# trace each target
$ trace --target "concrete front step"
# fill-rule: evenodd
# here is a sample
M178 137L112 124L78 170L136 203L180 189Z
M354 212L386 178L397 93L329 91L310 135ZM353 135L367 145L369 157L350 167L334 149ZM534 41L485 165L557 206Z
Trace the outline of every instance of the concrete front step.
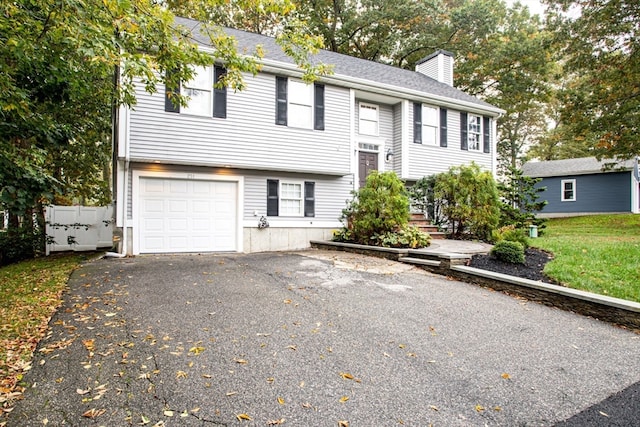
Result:
M405 263L423 266L440 267L442 262L438 260L418 258L408 257L401 257L397 260L404 263Z

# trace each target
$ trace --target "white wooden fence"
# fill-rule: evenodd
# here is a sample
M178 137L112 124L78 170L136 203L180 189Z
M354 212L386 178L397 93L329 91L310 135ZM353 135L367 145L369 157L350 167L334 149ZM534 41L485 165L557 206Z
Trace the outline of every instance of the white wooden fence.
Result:
M113 246L113 207L56 206L48 206L45 211L46 224L46 234L53 238L53 243L47 244L46 253L58 251L88 251L100 248L109 248Z

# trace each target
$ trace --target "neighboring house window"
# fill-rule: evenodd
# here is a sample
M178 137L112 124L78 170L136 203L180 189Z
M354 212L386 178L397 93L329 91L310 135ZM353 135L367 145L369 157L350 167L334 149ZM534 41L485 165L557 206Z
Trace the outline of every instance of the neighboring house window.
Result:
M574 178L569 180L561 180L561 201L576 201L576 181Z
M290 79L284 77L276 76L276 124L278 125L319 130L324 130L325 123L324 100L324 85L319 84L309 85L302 81Z
M267 180L267 216L272 216L315 217L315 183L311 182Z
M484 118L485 132L483 135L483 117L477 115L469 114L465 112L460 112L461 132L461 150L482 151L488 154L490 145L489 136L489 129L488 118Z
M364 135L375 136L379 136L379 109L377 105L361 103L359 105L359 134Z
M194 76L192 80L182 83L180 89L181 94L190 98L186 107L181 107L172 101L170 91L167 90L165 101L165 111L169 112L184 113L193 115L226 118L227 100L226 87L218 88L214 87L214 82L218 82L223 78L226 73L226 69L220 66L212 67L196 67L194 70Z

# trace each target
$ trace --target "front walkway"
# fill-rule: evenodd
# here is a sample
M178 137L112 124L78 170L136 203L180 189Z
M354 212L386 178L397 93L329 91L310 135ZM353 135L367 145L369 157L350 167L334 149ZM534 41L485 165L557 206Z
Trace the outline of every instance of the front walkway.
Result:
M474 254L488 254L493 245L476 241L457 240L437 239L432 239L430 247L423 249L432 253L453 253L473 255Z

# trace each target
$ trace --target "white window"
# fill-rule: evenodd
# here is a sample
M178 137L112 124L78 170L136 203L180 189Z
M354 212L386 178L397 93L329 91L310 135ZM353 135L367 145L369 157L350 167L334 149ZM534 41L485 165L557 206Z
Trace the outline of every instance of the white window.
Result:
M304 207L303 192L303 182L286 182L282 181L280 189L280 201L279 216L303 216L304 212L303 207Z
M576 181L574 178L569 180L561 180L561 201L576 201Z
M481 150L482 132L482 117L475 115L470 114L468 120L468 150L479 151Z
M379 136L379 110L377 105L375 105L360 103L359 106L359 134L364 135L375 136Z
M422 144L440 145L437 136L438 136L439 118L438 112L438 108L422 105Z
M181 110L185 113L202 116L211 116L213 83L212 72L212 67L195 67L193 79L185 83L182 90L182 94L189 97L188 106Z
M288 86L288 125L292 127L296 127L309 129L313 129L313 105L314 95L313 91L314 87L312 84L307 84L301 81L289 79Z

